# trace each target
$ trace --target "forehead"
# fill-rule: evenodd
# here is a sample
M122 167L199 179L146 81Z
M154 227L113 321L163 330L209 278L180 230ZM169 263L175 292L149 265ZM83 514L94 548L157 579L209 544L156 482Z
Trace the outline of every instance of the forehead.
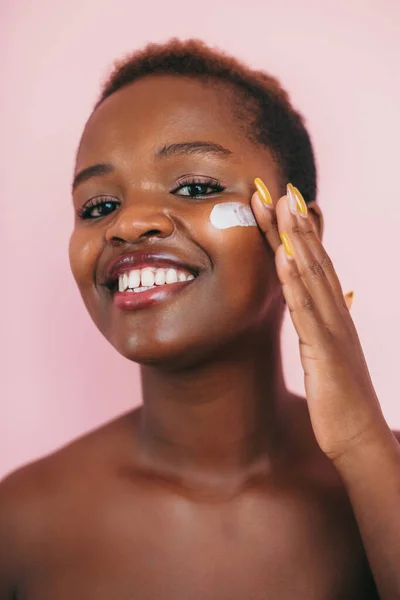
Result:
M243 154L256 153L257 149L246 137L246 124L235 113L235 89L231 85L213 81L204 81L192 78L172 75L152 75L144 77L109 96L92 114L85 127L78 152L77 163L83 166L105 154L118 162L127 152L142 156L151 151L157 146L173 142L183 142L198 139L216 142L231 149L238 157Z

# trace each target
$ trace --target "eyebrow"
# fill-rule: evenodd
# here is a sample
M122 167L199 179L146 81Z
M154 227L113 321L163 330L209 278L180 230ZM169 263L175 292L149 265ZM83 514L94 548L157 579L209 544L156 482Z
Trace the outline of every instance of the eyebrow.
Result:
M159 150L157 150L155 155L157 159L167 158L182 155L217 155L221 157L227 157L233 154L233 152L217 143L204 141L195 141L191 142L177 143L162 146ZM107 163L98 163L83 169L77 173L74 177L72 185L72 192L82 183L94 177L107 175L115 171L114 165Z
M202 155L211 154L223 156L228 156L232 154L232 151L214 142L200 141L195 141L191 142L179 143L165 145L156 152L156 158L163 158L185 154L196 155Z
M78 185L92 178L93 177L106 175L111 173L115 170L112 164L108 163L98 163L83 169L76 174L73 180L72 187L72 193Z

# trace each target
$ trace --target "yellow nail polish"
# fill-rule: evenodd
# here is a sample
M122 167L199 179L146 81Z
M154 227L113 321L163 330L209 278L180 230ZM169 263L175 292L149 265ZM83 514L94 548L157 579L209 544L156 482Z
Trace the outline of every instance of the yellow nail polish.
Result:
M294 189L294 187L289 183L286 187L286 195L289 208L290 212L294 215L297 216L298 212L298 203L296 195Z
M297 206L297 207L299 211L302 215L307 215L308 211L306 203L302 195L298 189L299 188L297 188L291 184L289 184L294 192L296 198Z
M282 232L280 233L280 237L284 246L284 248L288 256L293 256L293 252L289 237L286 233Z
M273 203L271 195L268 189L264 183L260 178L255 178L254 183L260 196L264 203L268 205L272 205Z
M344 297L346 305L350 311L353 302L354 296L354 291L353 291L346 293Z

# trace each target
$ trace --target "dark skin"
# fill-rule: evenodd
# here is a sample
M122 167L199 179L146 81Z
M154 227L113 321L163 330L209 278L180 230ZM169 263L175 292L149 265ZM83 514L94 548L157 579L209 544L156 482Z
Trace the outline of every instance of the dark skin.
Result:
M100 331L123 356L142 365L143 406L94 431L47 458L19 470L4 481L0 490L0 534L7 552L0 550L0 598L114 600L248 600L281 599L333 600L378 598L359 527L337 457L332 458L333 436L315 410L311 415L304 398L297 397L285 387L280 356L280 324L285 307L275 261L277 251L271 232L265 238L261 203L253 205L259 227L216 230L209 222L210 209L218 202L239 201L249 205L256 176L264 179L275 202L285 193L282 177L268 150L251 142L229 108L225 87L207 85L197 80L164 75L147 77L109 97L91 116L84 131L77 158L76 173L96 163L111 163L114 171L82 181L74 191L74 208L79 209L91 198L105 195L116 203L107 215L91 220L76 219L70 245L71 267L87 309ZM195 282L167 301L142 310L124 312L116 308L103 284L105 266L115 257L134 250L169 251L198 267L200 274ZM179 154L155 159L156 150L165 145L196 140L213 141L232 153ZM194 199L174 188L188 175L217 180L226 189ZM322 235L322 215L316 203L310 204L308 218L319 239Z

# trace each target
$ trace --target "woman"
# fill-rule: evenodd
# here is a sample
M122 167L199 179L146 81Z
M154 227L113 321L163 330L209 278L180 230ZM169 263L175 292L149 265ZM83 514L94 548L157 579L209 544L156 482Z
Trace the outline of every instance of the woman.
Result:
M77 155L73 191L75 226L70 243L71 269L91 318L117 351L142 367L143 405L49 456L14 473L2 483L0 497L0 599L226 600L305 598L310 599L400 598L400 455L397 441L383 418L337 275L321 243L323 223L316 197L316 177L313 153L304 123L275 78L252 70L196 41L172 41L164 45L151 45L117 65L84 129ZM285 388L280 355L280 330L286 303L297 331L307 398L299 398Z

